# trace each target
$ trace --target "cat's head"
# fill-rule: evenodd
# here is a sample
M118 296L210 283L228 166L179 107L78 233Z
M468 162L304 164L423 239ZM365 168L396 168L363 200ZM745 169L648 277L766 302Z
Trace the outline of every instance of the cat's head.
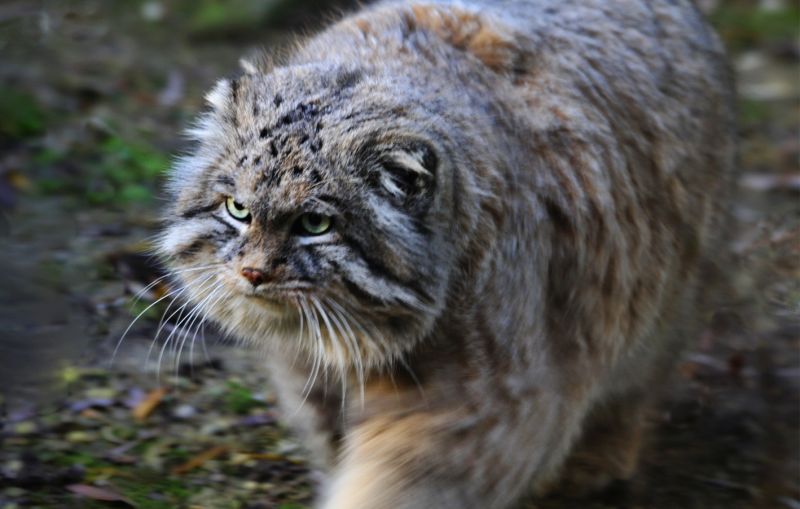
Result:
M374 76L360 70L312 65L277 69L268 74L250 73L236 79L220 81L207 97L210 109L189 133L198 141L193 153L177 161L169 182L170 204L159 248L191 303L237 337L250 342L322 353L325 361L343 366L355 361L376 364L391 361L426 334L443 308L453 252L453 189L451 162L440 136L445 127L424 99L397 81Z

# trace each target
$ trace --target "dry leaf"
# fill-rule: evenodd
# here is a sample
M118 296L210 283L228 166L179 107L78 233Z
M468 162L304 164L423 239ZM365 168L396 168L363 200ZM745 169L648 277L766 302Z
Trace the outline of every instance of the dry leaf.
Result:
M245 453L245 456L249 459L256 460L279 461L285 461L288 459L284 456L276 453L271 453Z
M220 445L207 450L195 456L184 463L176 467L171 472L176 475L181 475L200 466L206 462L212 460L228 451L228 446Z
M121 494L109 488L102 488L94 486L82 484L74 484L66 486L67 489L72 492L81 496L95 500L105 501L122 502L134 507L136 506L128 499Z
M132 411L134 418L139 421L143 421L152 413L162 400L167 393L167 388L159 388L150 392Z

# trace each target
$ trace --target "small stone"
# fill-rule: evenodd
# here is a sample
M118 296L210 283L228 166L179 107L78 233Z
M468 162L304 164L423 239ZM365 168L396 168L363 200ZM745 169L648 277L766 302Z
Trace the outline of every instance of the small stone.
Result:
M250 455L241 453L232 453L229 458L229 463L233 465L245 465L254 463Z
M85 443L90 442L94 439L94 435L90 433L83 431L72 431L67 433L65 437L66 440L71 443Z
M25 464L19 459L13 459L15 460L10 460L5 463L2 468L3 475L7 477L16 477L19 472L21 471Z
M16 434L23 435L31 434L37 431L37 426L35 422L29 421L23 421L16 424L13 429Z
M3 491L3 495L4 494L10 497L14 497L15 498L24 496L26 494L26 490L23 489L18 487L9 487Z
M184 404L177 407L173 412L173 416L179 419L189 419L193 417L197 414L197 410L192 405Z
M150 22L157 22L162 20L164 16L165 12L164 6L161 2L155 1L149 1L142 5L141 10L141 14L144 19Z
M102 387L94 387L86 390L86 395L87 399L94 400L113 400L118 392L112 388Z

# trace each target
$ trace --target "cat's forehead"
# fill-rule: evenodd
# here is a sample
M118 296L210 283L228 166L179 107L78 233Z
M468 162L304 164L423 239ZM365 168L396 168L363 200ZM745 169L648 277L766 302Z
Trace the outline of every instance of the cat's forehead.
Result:
M354 90L364 77L364 71L358 68L320 65L309 65L275 69L268 74L257 74L245 75L231 83L232 88L238 85L241 93L249 103L254 115L267 119L282 114L287 110L305 103L329 106L333 106L349 99Z
M386 147L416 131L419 124L410 114L411 108L393 93L395 83L359 69L317 65L278 69L268 74L247 74L236 79L221 82L208 96L219 136L210 136L206 145L220 163L215 166L238 189L262 200L271 196L294 202L306 199L315 193L334 191L349 192L348 187L361 185L365 168L374 162L377 149Z
M350 108L347 93L361 78L356 70L308 68L301 67L276 71L268 75L248 75L221 83L208 97L214 107L216 119L223 125L218 131L225 134L210 140L219 162L214 173L222 173L216 179L249 195L263 199L270 196L288 202L299 202L313 195L315 191L337 187L331 173L337 167L341 167L343 154L347 154L348 137L339 132L348 123L342 118Z

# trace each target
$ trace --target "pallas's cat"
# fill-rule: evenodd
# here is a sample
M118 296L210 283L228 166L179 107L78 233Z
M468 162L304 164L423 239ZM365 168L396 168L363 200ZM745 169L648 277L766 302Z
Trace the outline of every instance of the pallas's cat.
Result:
M720 43L689 0L615 1L584 0L488 1L388 1L364 9L300 44L282 64L244 65L242 76L220 81L208 95L209 108L191 131L197 146L173 168L169 188L171 198L159 247L191 303L235 338L268 352L269 368L287 413L331 476L318 502L327 509L503 508L559 479L592 488L633 475L645 409L695 327L699 300L698 267L713 254L721 199L733 160L731 89Z

